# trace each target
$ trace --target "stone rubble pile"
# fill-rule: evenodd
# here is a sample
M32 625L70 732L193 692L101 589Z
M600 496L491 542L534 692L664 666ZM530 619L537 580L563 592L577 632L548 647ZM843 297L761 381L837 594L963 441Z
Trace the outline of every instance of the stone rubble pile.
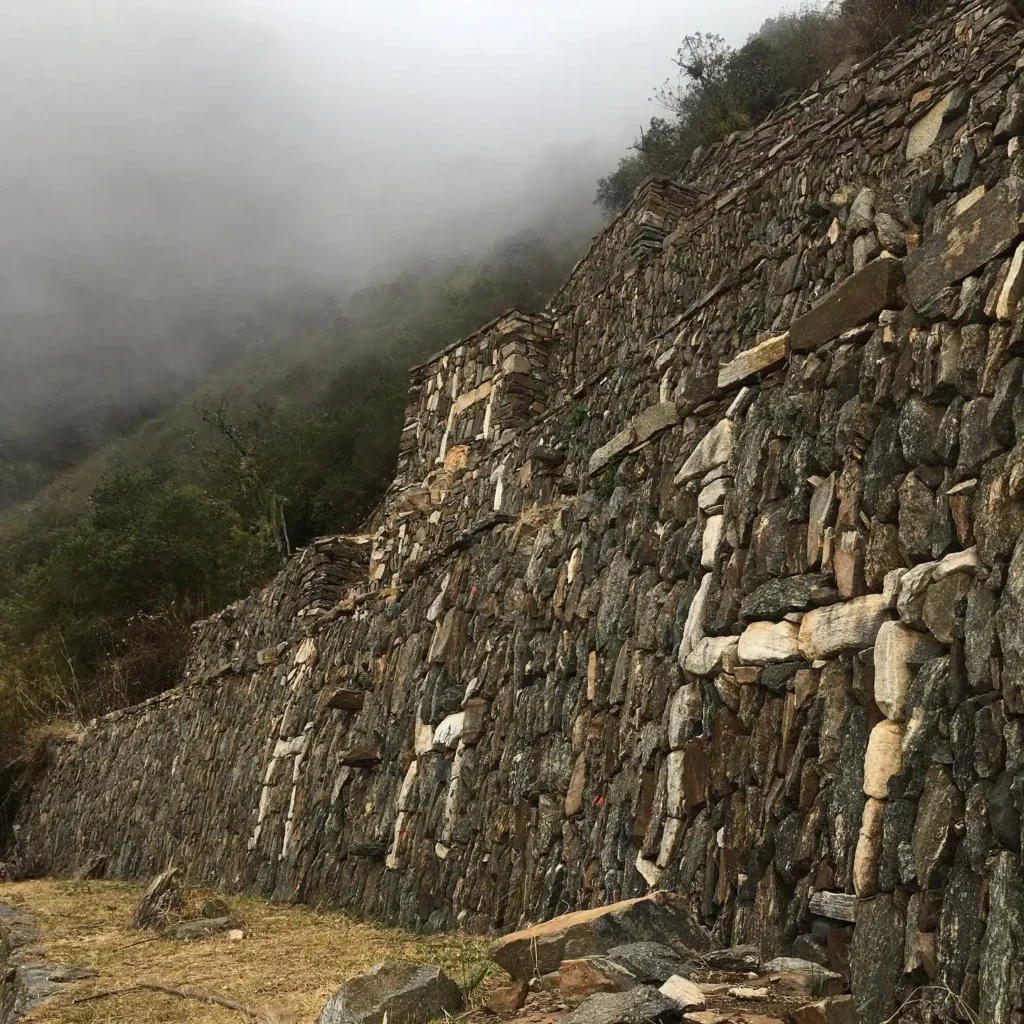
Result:
M415 370L398 474L366 538L333 538L301 554L269 588L199 626L186 682L177 690L96 722L61 747L19 814L18 860L42 871L71 872L102 850L111 875L134 877L186 863L193 882L336 906L411 926L500 932L663 890L683 896L706 948L755 945L763 961L788 955L848 978L860 1020L880 1024L909 999L918 1011L1017 1024L1024 1013L1024 867L1024 394L1024 22L1011 3L955 4L859 66L842 68L760 126L695 155L680 181L651 181L599 238L544 314L513 311Z

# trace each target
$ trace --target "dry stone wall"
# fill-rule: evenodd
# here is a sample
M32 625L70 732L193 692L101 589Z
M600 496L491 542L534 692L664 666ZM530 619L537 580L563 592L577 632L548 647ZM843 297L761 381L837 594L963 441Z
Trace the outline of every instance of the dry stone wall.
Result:
M764 955L789 952L848 972L862 1020L883 1022L915 991L915 1012L1016 1023L1024 1012L1024 872L1021 861L1024 790L1024 177L1024 26L1013 6L980 2L952 8L864 66L843 69L762 127L696 156L683 182L650 182L594 246L544 315L515 311L414 372L399 474L367 538L329 540L305 553L268 589L200 627L187 679L178 690L95 722L62 746L20 813L17 847L27 865L61 873L102 852L119 876L142 876L175 861L200 883L352 909L415 927L498 930L661 888L686 893L719 944L757 942ZM505 379L508 419L492 398Z

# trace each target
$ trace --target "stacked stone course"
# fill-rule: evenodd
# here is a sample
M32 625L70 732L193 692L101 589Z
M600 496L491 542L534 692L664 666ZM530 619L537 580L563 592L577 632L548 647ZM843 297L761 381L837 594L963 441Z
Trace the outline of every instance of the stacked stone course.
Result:
M1020 1021L1024 1010L1024 870L1020 861L1024 796L1024 214L1024 22L1010 4L974 3L948 8L909 39L833 76L756 129L697 154L680 181L651 181L592 247L544 315L514 311L414 371L399 470L368 538L314 545L269 588L200 627L187 681L176 691L94 723L61 748L19 815L20 851L41 871L66 871L102 851L120 876L141 876L175 861L197 881L288 899L336 905L415 927L497 930L660 888L686 893L721 944L757 942L764 956L787 952L848 971L862 1020L880 1023L923 986L915 1012L975 1012L992 1024ZM361 567L359 577L319 570L318 557Z

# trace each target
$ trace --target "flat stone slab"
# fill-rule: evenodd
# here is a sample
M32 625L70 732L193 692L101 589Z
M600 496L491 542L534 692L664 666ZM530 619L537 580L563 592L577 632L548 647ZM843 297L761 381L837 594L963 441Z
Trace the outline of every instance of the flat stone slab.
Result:
M685 901L669 892L655 892L646 896L561 916L505 936L495 942L490 951L490 958L516 979L557 971L562 961L606 953L612 948L635 942L658 941L682 954L709 949L710 937L689 910Z
M837 337L845 331L863 324L897 302L899 284L903 282L904 270L899 260L884 258L875 260L843 281L811 309L796 320L790 327L790 346L793 351L809 351Z
M347 982L331 997L318 1018L318 1024L382 1024L386 1015L388 1024L425 1024L460 1012L465 1001L457 984L437 967L398 961L377 964L367 972Z
M727 388L739 383L785 360L788 350L789 334L785 334L769 338L747 350L741 352L729 362L720 367L717 382L719 388Z
M930 301L947 286L962 279L1012 246L1021 236L1021 221L1024 214L1024 180L1011 176L998 185L953 220L946 229L930 239L904 261L907 291L914 306L919 309L926 309Z

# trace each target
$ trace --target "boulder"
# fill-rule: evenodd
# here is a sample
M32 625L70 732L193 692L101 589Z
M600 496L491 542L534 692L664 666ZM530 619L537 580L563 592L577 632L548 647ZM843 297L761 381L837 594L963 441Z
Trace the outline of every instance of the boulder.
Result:
M557 970L562 961L605 953L616 946L639 941L658 941L682 953L707 949L710 944L709 935L690 910L685 900L668 893L658 891L645 896L587 910L566 914L500 938L491 947L490 958L514 978L527 978Z
M578 1006L565 1020L564 1024L654 1024L658 1022L665 1024L679 1020L681 1013L679 1005L672 999L651 987L642 985L621 993L598 993L591 996Z
M338 989L325 1006L318 1018L318 1024L383 1024L386 1015L388 1024L422 1024L461 1012L464 1003L463 996L457 984L438 967L404 962L378 963L367 972L348 981Z
M648 941L631 943L611 948L607 954L607 958L624 968L640 982L646 984L660 984L673 975L685 976L692 970L692 966L674 950L661 943Z

